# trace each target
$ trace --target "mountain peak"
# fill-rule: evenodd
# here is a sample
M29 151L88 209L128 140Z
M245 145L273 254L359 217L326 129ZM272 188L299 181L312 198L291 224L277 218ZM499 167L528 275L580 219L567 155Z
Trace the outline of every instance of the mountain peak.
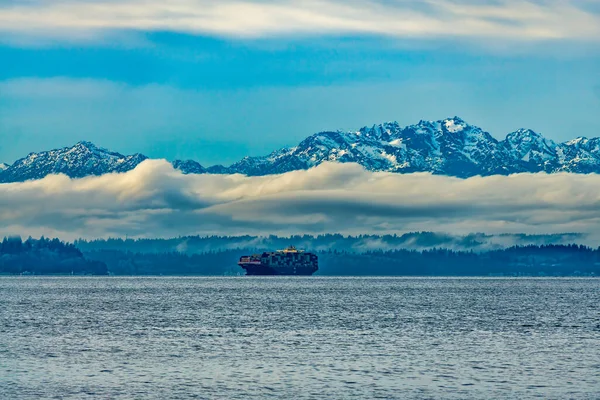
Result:
M446 122L451 121L457 124L467 124L465 121L465 120L458 116L452 116L454 117L449 117L444 119L443 122Z
M510 133L506 136L505 142L513 147L519 147L527 149L527 150L532 147L543 147L549 149L556 148L556 143L551 140L546 138L542 135L530 129L518 129L517 131Z
M540 138L544 137L540 134L530 129L527 129L521 128L517 130L508 134L507 138L513 139L517 139L521 140L531 138Z
M172 164L174 168L180 170L184 174L201 174L207 172L203 166L197 162L193 160L173 160Z
M83 140L85 141L80 141L76 143L73 147L82 147L93 148L97 148L97 146L93 143L89 141L87 141Z
M88 141L79 141L74 145L70 147L66 147L61 150L68 152L72 152L83 151L88 153L96 157L125 157L120 153L111 151L103 147L98 146L92 142Z
M123 172L133 169L148 157L140 154L124 155L101 148L88 141L81 141L72 146L36 153L31 153L24 158L18 160L12 165L0 173L0 182L12 182L43 178L48 175L61 173L73 178L77 178L92 175L100 175L112 172Z
M461 132L466 129L469 125L463 120L456 116L454 117L445 119L441 121L442 129L447 132L452 133L456 133Z
M79 141L74 145L69 148L74 149L83 149L91 151L100 151L110 153L107 149L100 147L89 141Z
M589 141L588 137L580 136L576 138L566 142L563 144L570 146L577 146L583 144L587 144Z
M507 135L505 139L499 141L477 126L470 125L458 116L435 121L420 120L417 124L403 127L396 120L366 127L354 132L326 131L316 133L304 139L295 147L283 148L261 157L246 157L228 167L219 165L205 168L194 160L174 160L172 165L184 173L199 173L261 175L278 174L290 171L307 169L325 162L356 163L371 171L383 171L399 173L424 172L461 177L543 171L549 173L561 171L580 173L600 173L600 138L580 138L559 144L530 129L520 129ZM9 166L0 163L0 182L14 182L41 178L49 174L63 173L71 177L79 177L131 170L148 157L141 154L124 155L101 148L88 141L80 141L73 146L39 153L33 153Z

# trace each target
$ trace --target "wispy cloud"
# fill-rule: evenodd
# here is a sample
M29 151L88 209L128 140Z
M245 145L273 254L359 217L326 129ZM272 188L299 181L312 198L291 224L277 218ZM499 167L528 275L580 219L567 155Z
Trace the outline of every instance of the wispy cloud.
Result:
M296 36L333 35L376 35L401 38L449 38L530 40L577 39L597 41L600 36L600 16L587 5L590 1L528 0L473 1L467 0L382 1L372 0L280 0L276 1L242 0L124 0L119 2L107 0L76 1L72 0L37 1L0 5L0 31L23 35L57 36L70 40L78 37L84 40L105 35L116 30L159 31L172 31L229 37L256 38L274 37L284 35Z
M327 163L310 170L263 177L247 177L239 175L182 175L162 160L148 160L131 172L73 180L63 176L50 176L38 181L0 185L0 234L49 234L71 239L76 237L137 236L173 236L193 234L277 234L333 232L352 233L394 233L427 230L463 234L471 232L501 233L506 232L540 233L583 232L597 238L600 231L600 198L597 189L600 185L600 175L545 174L481 177L462 179L424 174L399 174L367 172L357 165Z

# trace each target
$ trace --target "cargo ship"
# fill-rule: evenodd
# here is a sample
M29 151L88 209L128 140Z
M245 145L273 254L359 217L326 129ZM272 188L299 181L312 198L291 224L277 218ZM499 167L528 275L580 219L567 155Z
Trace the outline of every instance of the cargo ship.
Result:
M272 252L265 252L248 256L242 256L237 264L246 270L246 275L311 275L318 270L318 259L317 255L296 249L293 245L283 250L279 250Z

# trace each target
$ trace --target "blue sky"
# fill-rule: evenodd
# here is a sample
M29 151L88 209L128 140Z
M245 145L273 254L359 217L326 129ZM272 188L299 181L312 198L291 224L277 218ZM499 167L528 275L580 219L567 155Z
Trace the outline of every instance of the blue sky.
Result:
M521 127L534 129L559 142L578 136L600 136L600 8L596 1L520 1L423 0L353 1L324 0L316 1L144 0L26 1L0 0L0 160L9 163L29 152L70 145L82 139L124 153L141 152L152 157L196 159L203 164L230 163L246 155L260 155L285 145L292 145L318 130L352 129L393 119L405 124L457 115L491 132L497 139Z

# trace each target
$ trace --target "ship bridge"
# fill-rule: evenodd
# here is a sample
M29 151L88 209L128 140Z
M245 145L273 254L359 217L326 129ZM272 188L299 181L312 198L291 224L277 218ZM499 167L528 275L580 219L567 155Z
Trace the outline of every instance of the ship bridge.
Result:
M302 253L305 251L303 250L299 250L294 246L292 245L282 250L277 250L277 252L286 253Z

